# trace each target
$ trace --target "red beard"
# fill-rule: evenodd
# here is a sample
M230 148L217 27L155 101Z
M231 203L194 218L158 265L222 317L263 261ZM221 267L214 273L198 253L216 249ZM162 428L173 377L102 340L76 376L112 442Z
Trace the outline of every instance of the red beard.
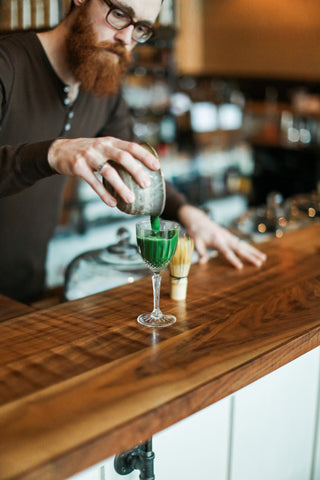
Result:
M129 53L123 45L106 41L96 44L95 35L91 24L87 19L86 7L82 7L72 27L67 39L67 52L69 65L76 79L81 82L81 88L91 93L96 96L104 96L114 94L118 91L121 80L123 76L130 64L131 58Z

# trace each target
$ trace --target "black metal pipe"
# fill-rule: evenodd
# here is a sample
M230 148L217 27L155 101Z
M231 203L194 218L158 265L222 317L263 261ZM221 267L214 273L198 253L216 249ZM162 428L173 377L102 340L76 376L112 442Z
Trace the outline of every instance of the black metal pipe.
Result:
M155 455L152 449L152 438L147 441L141 446L140 455L140 477L139 475L140 480L155 480L154 471L154 461Z
M126 475L130 474L134 470L140 470L139 480L155 480L154 469L154 461L155 455L152 449L152 438L147 441L128 451L116 456L114 462L114 467L117 473L121 475Z

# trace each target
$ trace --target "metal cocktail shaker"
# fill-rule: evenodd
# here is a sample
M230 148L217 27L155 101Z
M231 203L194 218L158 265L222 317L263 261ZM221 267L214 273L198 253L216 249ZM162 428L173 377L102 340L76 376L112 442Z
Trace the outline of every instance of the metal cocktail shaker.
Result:
M164 209L166 197L165 182L163 174L161 170L154 171L149 169L144 165L142 163L142 166L149 176L151 180L151 187L143 188L138 185L128 171L115 162L111 161L109 163L115 168L124 182L135 195L135 200L131 203L126 203L104 178L103 181L105 187L117 201L117 208L126 213L132 215L160 216ZM158 155L155 149L145 142L141 145L158 158Z

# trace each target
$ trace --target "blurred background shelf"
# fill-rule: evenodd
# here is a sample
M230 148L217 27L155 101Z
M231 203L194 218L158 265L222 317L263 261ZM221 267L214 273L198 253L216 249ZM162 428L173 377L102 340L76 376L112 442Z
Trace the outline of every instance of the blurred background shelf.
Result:
M310 0L306 5L299 2L261 0L253 5L251 1L213 2L209 0L165 0L161 13L155 38L134 50L133 61L124 82L123 91L132 116L136 136L142 141L147 141L157 148L166 178L185 194L189 202L202 208L216 221L228 226L249 208L266 204L269 193L277 190L284 199L316 190L320 176L320 77L318 33L320 29L320 5L318 0ZM48 284L53 285L60 282L67 260L79 253L76 244L84 251L111 243L115 226L127 222L128 218L116 210L106 207L84 182L71 178L65 191L64 206L56 233L50 247ZM68 12L71 0L1 0L0 5L0 31L33 29L38 30L54 27ZM69 254L56 254L55 245L61 245Z

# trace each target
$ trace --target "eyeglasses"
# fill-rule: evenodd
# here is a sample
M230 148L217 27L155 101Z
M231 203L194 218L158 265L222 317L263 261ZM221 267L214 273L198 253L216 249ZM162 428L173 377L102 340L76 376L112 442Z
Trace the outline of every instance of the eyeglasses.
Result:
M144 43L151 38L154 33L153 28L149 25L143 22L134 22L132 18L126 11L112 3L110 0L103 0L109 6L109 10L106 16L106 20L109 25L118 30L124 29L133 24L134 28L132 35L133 40L139 43Z

